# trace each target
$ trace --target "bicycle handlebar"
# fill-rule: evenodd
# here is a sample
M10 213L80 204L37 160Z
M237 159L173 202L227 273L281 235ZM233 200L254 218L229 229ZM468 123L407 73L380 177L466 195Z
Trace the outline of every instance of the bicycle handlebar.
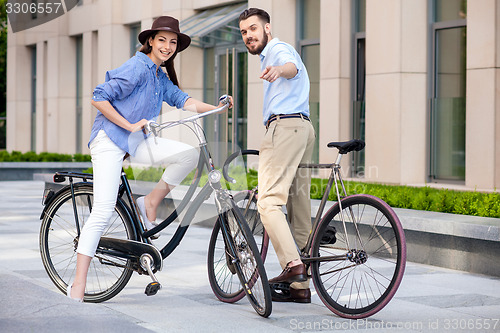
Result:
M148 132L152 132L155 137L157 137L159 132L162 130L182 124L189 122L193 122L196 120L228 109L230 104L230 99L228 95L223 95L219 98L219 102L224 104L220 107L206 112L201 113L175 121L171 121L159 124L154 121L148 121L145 126Z
M241 150L243 151L238 151L232 154L225 160L222 171L224 178L230 183L236 183L236 180L229 176L228 173L228 169L229 165L235 158L241 154L242 156L245 155L259 155L259 151L257 150Z

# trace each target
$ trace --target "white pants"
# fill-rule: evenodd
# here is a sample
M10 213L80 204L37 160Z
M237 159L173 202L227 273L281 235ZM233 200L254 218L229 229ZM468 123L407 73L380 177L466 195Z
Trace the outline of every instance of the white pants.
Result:
M113 214L117 198L123 161L126 152L120 148L109 139L105 132L101 130L90 145L93 168L93 190L94 202L92 211L81 232L77 252L90 257L94 256L101 236L108 224L109 220ZM199 155L196 149L191 146L177 141L157 137L157 144L151 136L140 144L133 159L133 163L148 165L163 163L169 164L162 176L163 180L170 185L178 185L196 165Z

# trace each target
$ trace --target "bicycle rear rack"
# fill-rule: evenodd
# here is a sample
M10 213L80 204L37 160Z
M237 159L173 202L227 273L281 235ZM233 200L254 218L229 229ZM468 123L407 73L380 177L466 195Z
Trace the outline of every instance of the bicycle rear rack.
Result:
M56 183L60 183L66 181L68 177L69 178L71 183L73 178L79 178L86 182L89 180L93 180L93 174L77 172L70 172L62 171L60 172L56 172L53 177L54 182Z

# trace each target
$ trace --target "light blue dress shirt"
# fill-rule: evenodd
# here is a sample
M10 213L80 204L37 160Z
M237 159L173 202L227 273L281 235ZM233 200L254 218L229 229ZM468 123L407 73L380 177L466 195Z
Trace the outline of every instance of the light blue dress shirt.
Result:
M268 66L281 66L289 62L293 63L296 67L298 71L295 77L291 79L279 78L275 81L271 83L264 79L263 123L266 124L270 116L274 114L286 114L301 113L306 116L309 116L309 99L310 83L307 71L299 55L293 47L285 42L281 42L278 38L273 38L266 46L260 54L262 72Z
M106 73L105 82L96 87L93 94L93 101L109 101L116 111L133 124L143 119L154 120L160 113L163 101L178 108L182 108L189 96L172 83L163 70L159 70L156 64L143 52L138 52L121 66ZM120 127L107 119L99 110L92 128L89 145L101 129L105 131L108 137L119 147L133 156L137 147L144 138L142 131L132 133Z

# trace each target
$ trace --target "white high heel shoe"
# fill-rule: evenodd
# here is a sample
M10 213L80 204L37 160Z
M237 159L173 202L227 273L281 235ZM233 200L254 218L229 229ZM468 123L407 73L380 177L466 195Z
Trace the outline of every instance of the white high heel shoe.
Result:
M83 302L83 299L81 298L72 298L71 295L72 284L70 285L68 285L67 290L67 297L75 301L79 302Z
M158 225L159 224L155 222L157 221L150 221L147 216L146 211L144 198L146 197L144 196L140 197L136 200L136 201L146 230L150 230ZM159 238L160 234L158 233L150 237L151 239L155 239Z

